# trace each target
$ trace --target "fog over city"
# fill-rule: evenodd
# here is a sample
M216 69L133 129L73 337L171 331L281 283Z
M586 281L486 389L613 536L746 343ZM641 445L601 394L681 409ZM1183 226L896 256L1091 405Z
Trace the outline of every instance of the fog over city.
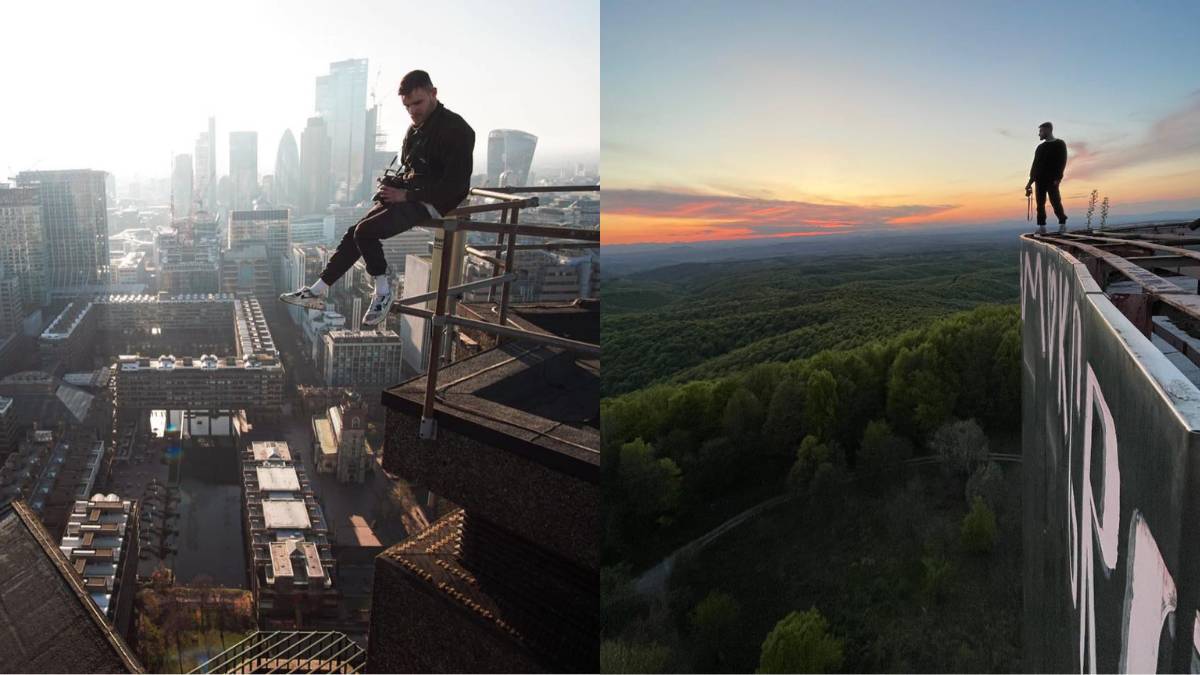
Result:
M194 5L135 2L112 5L79 2L6 6L5 24L13 28L0 46L10 104L0 109L0 169L5 179L20 171L86 167L113 173L120 184L130 177L168 177L173 154L190 153L209 116L217 118L217 175L228 173L228 134L232 131L257 131L260 174L272 174L277 145L286 128L299 139L308 117L315 115L313 79L328 72L330 62L367 58L367 105L381 103L380 127L388 134L388 149L396 149L409 123L395 90L403 73L419 68L429 71L443 103L466 118L480 135L494 128L518 128L539 136L538 162L597 161L599 144L598 6L586 4L558 8L548 2L435 6L355 1L319 7L221 1ZM477 167L484 161L486 142L475 145Z

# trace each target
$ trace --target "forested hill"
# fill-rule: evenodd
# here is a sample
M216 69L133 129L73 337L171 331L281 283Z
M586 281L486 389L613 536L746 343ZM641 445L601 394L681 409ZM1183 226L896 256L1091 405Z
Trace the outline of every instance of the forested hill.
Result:
M602 340L605 354L602 394L607 397L639 389L656 382L693 380L740 372L755 364L804 358L826 349L844 349L926 324L932 319L982 304L1016 302L1018 295L1017 237L1010 243L985 247L976 245L944 246L926 253L773 258L760 260L680 264L644 271L611 280L605 284Z

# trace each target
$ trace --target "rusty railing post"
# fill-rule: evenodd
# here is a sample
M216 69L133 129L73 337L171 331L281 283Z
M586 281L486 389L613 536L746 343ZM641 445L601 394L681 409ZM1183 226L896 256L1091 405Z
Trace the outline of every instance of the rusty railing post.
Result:
M513 270L517 235L519 209L511 209L509 223L512 227L509 231L504 270L506 274ZM511 287L511 281L504 281L502 288L501 303L498 322L500 326L506 326ZM497 335L497 343L502 342L501 338Z
M428 440L436 438L436 423L434 417L434 406L438 371L440 363L443 338L447 324L445 320L451 264L452 260L454 240L458 221L445 221L444 228L443 247L434 314L431 319L432 329L426 389L419 434L421 439Z
M500 224L505 224L507 220L509 209L503 209L500 214L499 219ZM495 302L495 294L496 286L489 287L488 303ZM496 246L501 247L504 243L504 232L497 233ZM499 276L500 265L497 261L493 266L492 277ZM505 269L506 274L509 270Z

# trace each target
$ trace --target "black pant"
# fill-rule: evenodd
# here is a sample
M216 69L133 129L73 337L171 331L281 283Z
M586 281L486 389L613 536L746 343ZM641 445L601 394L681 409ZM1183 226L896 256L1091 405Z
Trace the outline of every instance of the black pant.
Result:
M1054 181L1036 181L1037 224L1043 227L1046 223L1046 215L1045 203L1048 195L1059 224L1064 224L1067 218L1062 205L1059 187Z
M408 230L425 221L431 220L430 214L423 204L415 202L403 202L392 204L380 204L371 209L363 218L347 229L334 254L319 277L330 287L349 270L361 256L365 261L367 271L372 277L387 274L387 263L380 241Z

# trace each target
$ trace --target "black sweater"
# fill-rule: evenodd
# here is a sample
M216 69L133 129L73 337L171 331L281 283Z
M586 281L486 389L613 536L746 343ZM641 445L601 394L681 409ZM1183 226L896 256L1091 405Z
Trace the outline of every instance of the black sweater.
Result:
M401 153L402 177L408 185L408 201L429 203L440 213L444 215L459 205L469 193L475 141L475 133L463 118L440 103L420 127L411 125L404 138Z
M1042 142L1037 146L1030 172L1030 179L1036 182L1052 182L1062 179L1067 160L1067 147L1064 141L1060 139L1055 139Z

